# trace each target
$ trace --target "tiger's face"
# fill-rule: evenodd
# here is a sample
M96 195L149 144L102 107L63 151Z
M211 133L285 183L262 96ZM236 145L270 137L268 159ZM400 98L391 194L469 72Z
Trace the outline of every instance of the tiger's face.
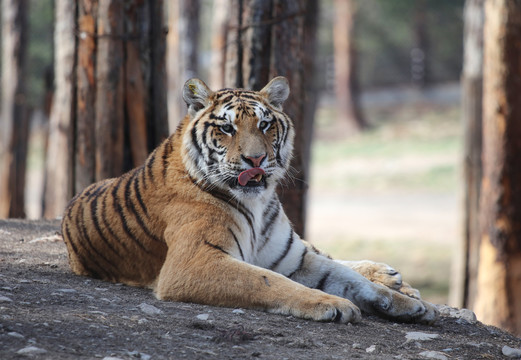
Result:
M241 198L251 198L274 189L277 183L286 173L291 157L294 133L292 121L282 111L282 103L290 93L286 78L279 77L272 80L265 88L258 92L239 89L226 89L213 92L200 80L192 79L185 84L183 96L189 107L190 122L185 132L183 140L185 166L194 179L207 185L231 192L235 196Z

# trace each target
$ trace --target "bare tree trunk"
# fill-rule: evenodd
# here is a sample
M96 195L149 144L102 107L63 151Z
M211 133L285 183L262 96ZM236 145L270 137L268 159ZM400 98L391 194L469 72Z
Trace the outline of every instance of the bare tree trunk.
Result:
M464 260L461 269L456 270L450 293L452 304L472 308L476 294L476 284L479 259L479 247L481 236L479 226L479 205L482 171L481 157L482 153L482 109L483 87L483 37L484 15L484 0L466 0L464 15L464 58L462 82L463 91L462 112L465 139L464 160L465 192L464 215L464 241L463 252L459 258ZM463 280L459 275L463 273ZM457 262L461 262L458 258Z
M285 112L294 120L296 133L294 156L291 164L293 177L279 189L279 194L287 215L300 235L304 236L306 205L306 195L308 187L309 159L312 127L316 101L314 89L314 60L315 42L318 1L291 0L251 1L235 0L231 6L229 34L227 43L225 87L242 87L260 90L272 77L280 75L287 77L290 83L291 95L284 105Z
M355 6L352 0L335 0L335 9L333 33L334 43L335 79L337 117L340 122L346 124L349 133L357 133L368 126L364 118L358 102L358 90L356 76L355 46L353 33L354 29Z
M75 30L76 26L75 21L76 8L74 2L67 0L56 0L55 5L56 18L54 39L55 45L55 82L56 86L50 118L49 141L46 164L46 179L43 215L47 218L55 218L61 214L73 194L73 163L74 155L70 149L74 149L73 142L74 120L74 97L75 89L74 85L75 73Z
M77 49L78 58L78 62L76 70L76 85L77 89L76 102L76 122L75 135L76 139L75 144L75 182L74 189L80 189L84 188L95 181L95 158L94 154L95 144L95 97L96 81L95 83L96 41L93 35L97 33L96 24L98 5L96 0L82 0L78 2L78 29L79 33Z
M169 21L171 30L167 37L168 44L168 96L169 126L172 133L180 122L186 114L187 107L182 98L182 87L185 81L197 75L198 69L199 22L200 6L199 0L180 0L169 4Z
M167 85L166 80L167 76L165 60L166 58L166 39L167 29L164 24L163 18L164 4L163 0L150 0L144 3L150 5L150 14L146 21L148 22L150 29L147 40L149 45L150 59L142 59L142 66L146 68L148 63L150 64L150 78L147 89L150 97L148 105L149 119L148 123L149 137L148 142L149 152L169 136L168 114L167 101Z
M476 314L480 320L508 330L521 336L521 246L521 168L521 80L521 69L518 62L521 57L521 49L518 45L521 41L521 3L516 1L499 0L485 2L484 62L483 143L483 174L480 213L481 241L479 248L479 261L477 283L477 294L474 306Z
M212 27L212 41L211 46L212 50L211 63L211 69L209 76L209 84L210 88L215 90L224 88L225 80L226 49L227 49L226 43L228 35L229 17L229 11L228 11L230 0L214 0L213 8Z
M25 217L24 202L25 175L27 151L28 127L28 111L26 101L26 91L25 86L26 68L27 32L27 8L28 2L24 0L2 0L2 108L0 129L2 133L0 139L0 218L11 217Z
M123 172L124 166L124 130L123 126L124 82L124 53L122 37L124 33L123 4L120 0L106 0L100 2L97 25L98 31L98 40L96 62L97 66L96 73L95 125L96 147L95 153L96 161L96 181L117 176Z

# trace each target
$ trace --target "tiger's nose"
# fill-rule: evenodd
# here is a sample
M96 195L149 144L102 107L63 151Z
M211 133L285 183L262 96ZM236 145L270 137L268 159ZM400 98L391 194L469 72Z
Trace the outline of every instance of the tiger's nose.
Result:
M263 155L255 156L245 156L241 155L242 159L248 164L253 167L259 167L266 156L266 154L261 154Z

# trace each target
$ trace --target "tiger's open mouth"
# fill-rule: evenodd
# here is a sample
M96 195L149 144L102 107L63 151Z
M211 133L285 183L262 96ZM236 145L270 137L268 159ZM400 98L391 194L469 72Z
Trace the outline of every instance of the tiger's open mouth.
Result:
M250 187L265 186L265 173L262 168L256 167L257 168L252 168L244 171L240 173L237 179L240 186L246 187Z

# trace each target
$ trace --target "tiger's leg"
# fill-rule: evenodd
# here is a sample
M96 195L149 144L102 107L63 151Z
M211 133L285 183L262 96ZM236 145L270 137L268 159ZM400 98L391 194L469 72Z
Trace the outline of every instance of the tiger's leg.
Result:
M288 275L291 279L310 287L319 289L325 292L350 299L354 303L366 312L373 313L400 321L431 323L437 319L439 313L435 306L427 302L407 296L386 286L372 282L354 270L335 261L321 253L312 246L306 243L299 266L299 267Z
M171 241L166 259L160 272L155 290L156 295L159 299L198 303L217 306L259 309L274 313L284 314L318 321L355 322L361 319L360 311L351 301L316 290L308 288L272 271L248 264L231 256L228 251L210 241L186 238L176 243Z
M420 292L402 279L402 275L392 267L384 263L378 263L368 260L356 261L334 260L337 262L352 269L374 283L382 285L416 299L421 299ZM330 258L330 256L322 252L306 241L302 240L308 249L316 253Z
M367 260L359 261L353 261L335 260L337 262L354 270L365 277L372 282L383 285L406 295L417 299L421 299L420 292L409 284L403 281L400 273L390 266L384 263L379 263Z

